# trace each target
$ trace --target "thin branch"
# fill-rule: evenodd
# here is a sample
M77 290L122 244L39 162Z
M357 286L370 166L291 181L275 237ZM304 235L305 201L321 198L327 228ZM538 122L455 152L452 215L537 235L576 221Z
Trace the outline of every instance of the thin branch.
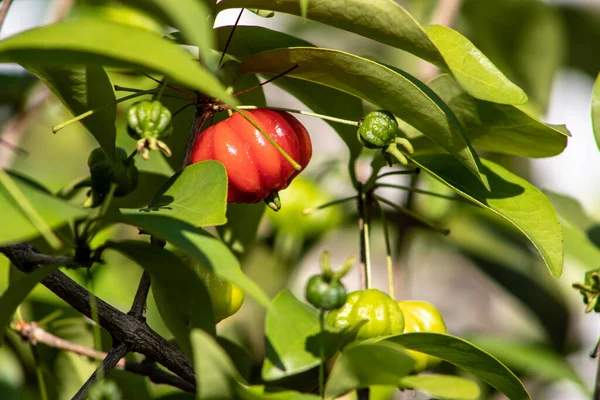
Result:
M220 67L226 53L233 37L236 29L239 23L244 10L244 8L242 8L239 13L237 18L228 37L221 55L218 65L218 67Z
M42 343L47 346L81 355L91 359L102 360L106 357L107 353L103 352L84 346L79 345L56 336L41 328L37 322L30 322L20 321L15 324L14 329L23 339L28 341L35 345ZM195 392L195 386L179 377L165 371L152 362L145 361L141 363L137 363L123 358L117 362L115 368L119 369L148 377L151 382L158 384L166 384L190 392Z
M86 398L86 395L90 387L95 383L97 379L107 376L110 371L115 368L117 364L128 352L128 348L124 343L119 343L111 349L103 360L101 364L92 374L79 390L73 397L72 400L82 400Z
M146 303L150 288L151 282L150 274L145 270L144 270L137 290L134 299L133 303L130 310L127 314L141 320L144 320L143 314L144 314L146 307Z
M280 78L288 74L295 69L299 67L299 66L300 65L296 64L295 65L286 70L263 82L257 85L234 94L236 97L251 91L259 87L263 86Z
M13 0L3 0L1 5L0 8L0 29L1 29L6 18L9 9L11 5Z
M161 364L171 371L190 383L195 384L195 377L192 365L181 350L151 329L145 322L121 312L100 298L96 298L99 325L109 333L115 341L126 344L131 351L140 353ZM91 319L90 298L91 294L87 290L59 271L55 271L40 282L75 309ZM13 264L21 271L27 273L37 268L37 264L26 261L31 253L40 254L39 250L30 244L20 243L6 247L0 247L0 252L6 255Z

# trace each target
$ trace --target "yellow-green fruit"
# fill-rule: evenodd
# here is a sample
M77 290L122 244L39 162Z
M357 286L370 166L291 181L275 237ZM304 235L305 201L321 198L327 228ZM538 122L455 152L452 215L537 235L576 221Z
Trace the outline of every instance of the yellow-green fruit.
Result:
M397 303L388 294L376 289L368 289L353 292L347 295L346 303L339 309L333 311L328 314L327 319L328 324L334 327L341 328L355 324L362 320L368 320L359 330L356 337L357 340L363 340L376 337L392 335L402 333L404 329L404 320L403 315Z
M403 314L405 324L403 333L421 332L446 333L446 326L441 314L432 304L422 301L399 301L398 304ZM420 372L426 369L435 367L442 361L438 358L416 351L408 350L408 352L415 360L414 372Z
M243 303L245 295L243 291L239 287L220 278L209 269L201 266L199 269L199 275L206 286L212 303L215 320L218 322L236 313L241 307Z
M307 238L316 236L325 232L333 228L340 222L341 216L339 209L335 207L331 207L306 215L303 214L304 209L321 205L332 200L329 196L312 181L300 176L293 181L288 188L279 192L280 199L282 207L278 212L271 212L267 213L271 221L276 228L281 231Z

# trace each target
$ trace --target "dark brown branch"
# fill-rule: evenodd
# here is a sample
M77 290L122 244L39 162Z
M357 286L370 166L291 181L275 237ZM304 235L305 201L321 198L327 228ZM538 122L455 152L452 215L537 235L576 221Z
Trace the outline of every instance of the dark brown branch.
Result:
M183 353L175 346L152 330L145 322L122 312L100 299L96 298L99 325L111 334L115 342L125 344L131 351L140 353L161 364L174 373L189 382L195 385L195 377L192 365ZM91 319L90 298L90 293L60 271L56 271L44 279L41 283L74 308L87 317ZM35 247L26 243L22 243L6 247L0 247L0 252L5 254L16 267L23 272L27 273L37 268L37 264L31 262L29 257L37 256L39 252Z
M102 379L102 377L106 376L116 367L118 362L128 353L128 347L124 344L120 343L112 347L112 348L103 360L100 366L97 368L74 396L71 400L82 400L86 398L86 395L90 387L95 383L97 379Z
M132 305L130 310L128 314L129 315L140 320L144 320L143 314L144 314L146 307L146 303L150 288L151 282L150 274L145 270L144 270Z
M107 353L84 346L76 344L56 336L39 327L36 322L30 322L20 321L14 325L15 331L24 339L35 345L42 343L47 346L85 356L91 359L102 360L106 357ZM114 367L122 370L148 377L151 382L158 384L166 384L190 392L195 392L195 386L179 377L165 371L156 365L156 363L146 361L139 363L122 358Z

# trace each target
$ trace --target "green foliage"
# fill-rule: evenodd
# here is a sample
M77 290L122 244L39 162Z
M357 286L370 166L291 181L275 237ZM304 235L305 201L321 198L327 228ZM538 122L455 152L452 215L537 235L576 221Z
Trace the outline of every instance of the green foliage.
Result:
M151 275L151 293L146 314L150 328L163 335L171 334L194 368L197 399L299 400L338 397L368 389L372 400L389 397L397 390L418 390L440 399L486 399L488 385L513 400L526 400L537 395L534 383L531 397L515 373L543 382L570 381L586 393L588 388L564 357L581 342L565 347L570 315L568 299L554 280L562 275L565 252L592 269L600 256L597 224L575 199L535 188L516 165L514 156L535 158L556 156L565 150L570 133L564 125L549 125L538 119L547 104L551 82L567 51L576 55L576 43L568 50L564 37L594 31L587 23L574 27L572 13L535 0L486 2L468 1L457 12L456 30L431 23L435 2L406 2L408 10L391 0L242 0L200 1L135 0L127 3L155 25L153 31L113 20L99 10L112 5L86 1L87 13L77 8L71 18L23 32L0 41L0 62L21 64L41 81L75 117L90 111L87 117L77 119L96 141L108 159L102 161L109 170L119 158L133 166L136 143L127 137L125 114L130 103L165 105L164 116L171 115L173 132L164 142L173 150L134 164L141 172L132 193L108 182L93 211L81 208L83 189L98 181L96 171L67 184L60 179L50 182L51 170L69 179L86 173L75 168L75 155L84 160L93 144L79 140L72 129L67 142L74 152L49 147L50 127L65 116L53 108L59 101L20 110L30 95L19 96L11 122L25 120L23 146L69 155L56 166L37 160L18 162L32 177L0 170L0 250L10 256L10 245L31 240L48 257L59 255L90 267L90 273L68 270L66 274L122 309L135 293L127 282L140 274L136 263ZM361 328L381 322L376 312L341 329L325 324L325 315L294 296L291 290L306 287L304 266L325 238L343 252L361 254L361 290L374 290L372 276L382 273L375 236L386 217L385 234L391 305L396 305L392 251L406 251L406 244L422 238L442 253L458 252L524 307L534 326L535 341L503 340L478 334L471 342L451 335L417 332L357 341ZM326 132L312 132L314 158L324 163L306 171L318 185L298 192L294 185L282 192L283 210L263 226L265 204L228 204L227 169L217 161L183 165L188 141L206 127L224 119L234 105L268 107L260 80L287 72L272 83L310 109L325 119L347 147L333 151L320 147ZM47 348L44 340L33 350L19 340L10 323L19 304L23 315L50 333L86 347L93 342L88 322L36 284L59 266L41 266L20 279L0 280L0 329L8 339L0 354L0 398L4 393L2 369L7 348L27 374L7 390L10 397L20 384L32 398L38 384L28 372L41 370L52 398L68 398L83 384L95 366L73 354ZM402 189L407 187L381 182L384 157L363 147L357 138L358 120L381 107L395 127L378 148L400 139L409 162L406 170L383 171L382 175L415 173L417 167L432 180L412 175L411 192L432 194L420 186L430 186L439 198L415 203L412 193L405 202L385 202L397 208L374 215L382 188ZM93 389L128 398L188 398L182 392L116 371ZM210 298L216 286L204 283L193 264L242 289L249 299L239 312L216 326ZM286 19L281 32L258 26L212 28L218 11L242 7L267 18L275 12L303 17ZM455 375L414 374L414 350L445 361L437 371ZM437 232L441 223L452 231L450 238L432 239L394 213L405 213ZM600 148L600 75L593 92L591 117ZM354 209L314 210L314 221L302 216L304 208L349 201ZM433 79L417 70L420 61L438 66L442 73ZM361 233L360 249L344 239L350 225ZM112 333L112 325L100 317L107 338L130 340ZM116 99L114 90L135 93L125 100L145 96L127 103ZM341 38L349 51L322 45ZM282 257L290 240L294 240L295 257ZM322 189L345 196L338 201L320 195ZM324 292L316 290L310 296L313 303L326 308L317 297ZM577 59L577 65L589 72L589 60ZM340 173L338 163L348 160L348 173ZM162 85L141 76L151 72ZM65 186L56 195L44 188ZM363 43L343 30L371 40ZM0 264L0 279L10 268ZM459 376L465 372L481 385ZM236 156L229 146L218 150Z

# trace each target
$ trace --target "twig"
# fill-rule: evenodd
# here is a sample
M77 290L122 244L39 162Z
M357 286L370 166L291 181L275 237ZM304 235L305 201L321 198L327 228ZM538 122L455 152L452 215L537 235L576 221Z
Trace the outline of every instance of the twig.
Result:
M192 365L180 349L159 335L144 322L132 316L123 313L101 299L96 298L99 325L112 335L114 341L127 345L131 351L140 353L161 364L174 373L189 382L195 385L195 377ZM90 293L60 271L55 271L44 279L41 283L74 308L87 317L91 319ZM27 273L37 268L37 264L28 261L30 255L41 253L33 246L26 243L19 244L0 248L0 252L6 255L13 264L21 271Z
M108 354L88 347L79 345L56 336L39 327L39 325L35 322L18 321L14 327L15 331L24 339L29 341L34 345L42 343L50 347L66 351L85 356L91 359L103 360ZM114 367L119 369L148 377L151 382L158 384L165 384L176 387L189 392L195 392L195 386L179 377L165 371L157 366L156 363L146 361L138 363L121 358Z
M13 0L3 0L1 5L0 8L0 31L6 18L6 16L11 5Z
M96 379L106 376L128 352L128 348L124 343L119 343L111 349L103 360L101 364L93 373L73 397L72 400L82 400L86 398L86 395L91 385L95 383Z
M144 314L146 307L146 303L150 288L151 283L151 279L149 273L145 270L144 270L137 289L132 306L128 314L129 315L140 320L144 320L143 314Z

